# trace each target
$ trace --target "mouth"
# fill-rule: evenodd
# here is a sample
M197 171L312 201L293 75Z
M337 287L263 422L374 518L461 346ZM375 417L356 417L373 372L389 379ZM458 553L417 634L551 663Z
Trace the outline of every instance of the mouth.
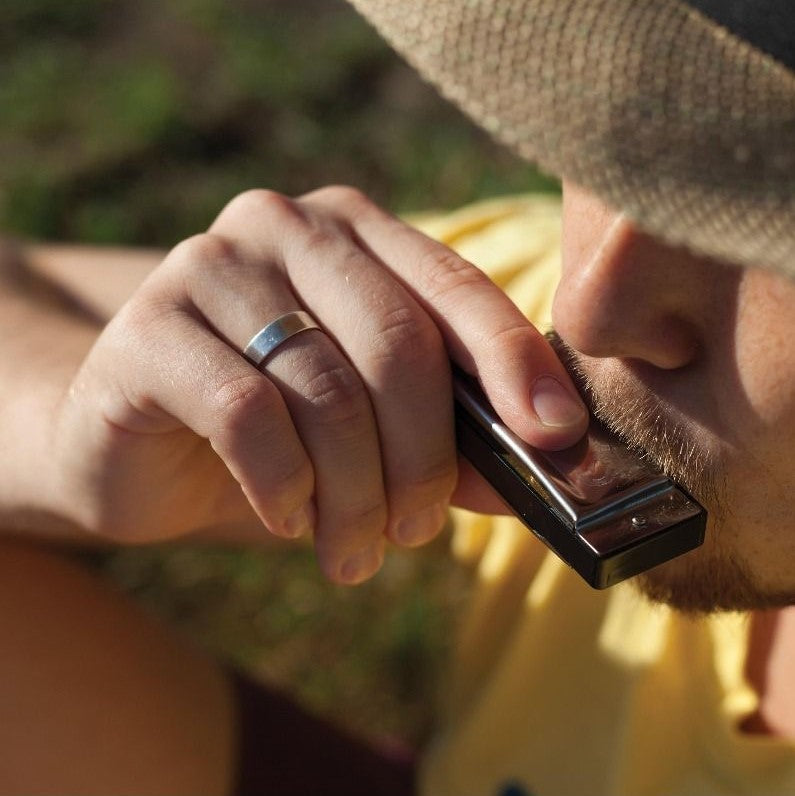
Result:
M544 337L553 349L575 384L590 413L596 415L595 407L593 399L593 390L590 383L581 366L579 356L576 351L563 340L554 329L545 333Z
M546 338L569 373L591 414L604 426L629 446L640 458L663 472L702 502L711 500L717 496L717 457L706 446L686 420L676 418L671 410L654 390L632 378L628 371L616 371L607 376L590 374L582 357L554 331L546 333Z
M568 372L589 412L594 417L604 426L638 452L643 458L648 459L662 469L661 463L656 462L652 454L647 450L638 444L638 440L634 439L617 423L615 413L610 411L606 401L598 395L593 382L583 366L581 355L564 341L554 329L545 333L545 337Z

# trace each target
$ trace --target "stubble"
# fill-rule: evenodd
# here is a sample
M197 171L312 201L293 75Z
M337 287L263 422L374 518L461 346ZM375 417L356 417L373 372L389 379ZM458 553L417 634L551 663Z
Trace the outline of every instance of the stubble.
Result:
M650 600L664 603L682 612L698 614L729 610L754 610L781 607L795 603L795 594L765 591L757 585L751 570L734 543L736 520L732 513L726 467L719 453L709 448L686 422L675 419L669 407L656 395L628 373L612 371L608 378L591 372L585 359L572 349L554 332L549 332L547 338L575 381L591 411L604 425L620 437L641 457L659 468L696 498L708 511L707 536L702 547L634 578L633 583Z

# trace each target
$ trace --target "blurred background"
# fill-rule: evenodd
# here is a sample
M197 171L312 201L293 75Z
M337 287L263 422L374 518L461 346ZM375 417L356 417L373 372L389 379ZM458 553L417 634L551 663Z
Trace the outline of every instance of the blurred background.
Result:
M206 227L229 198L250 187L270 187L292 195L332 182L358 185L383 205L399 212L449 208L496 193L558 189L556 184L495 145L414 75L341 0L3 0L0 4L0 231L34 239L169 247ZM186 545L129 550L93 556L90 563L198 642L226 660L296 692L303 702L360 730L421 742L430 731L441 669L455 631L455 614L467 592L468 574L452 565L444 538L419 555L392 552L378 577L356 590L333 587L319 578L310 549L290 548L282 552L245 552Z

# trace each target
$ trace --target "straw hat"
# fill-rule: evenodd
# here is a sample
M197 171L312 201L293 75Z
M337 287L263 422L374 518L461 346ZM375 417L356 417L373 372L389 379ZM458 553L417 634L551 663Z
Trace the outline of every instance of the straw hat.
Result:
M788 0L390 0L350 0L379 31L425 77L481 125L526 158L589 189L661 239L728 262L771 267L795 277L795 6Z

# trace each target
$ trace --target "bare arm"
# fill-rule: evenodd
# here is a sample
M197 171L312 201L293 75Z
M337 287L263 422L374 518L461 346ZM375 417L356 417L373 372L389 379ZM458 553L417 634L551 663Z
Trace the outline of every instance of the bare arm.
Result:
M98 334L101 325L99 319L82 310L82 296L74 295L44 268L33 267L34 262L46 262L55 277L59 260L51 249L35 247L27 251L8 242L0 242L0 393L4 397L0 404L0 526L13 533L33 532L60 540L85 542L92 537L64 518L47 499L51 485L47 454L54 410Z
M121 307L151 272L166 257L166 252L154 249L139 249L116 247L93 247L77 245L50 244L29 246L24 251L25 262L30 271L58 287L94 316L104 325Z

